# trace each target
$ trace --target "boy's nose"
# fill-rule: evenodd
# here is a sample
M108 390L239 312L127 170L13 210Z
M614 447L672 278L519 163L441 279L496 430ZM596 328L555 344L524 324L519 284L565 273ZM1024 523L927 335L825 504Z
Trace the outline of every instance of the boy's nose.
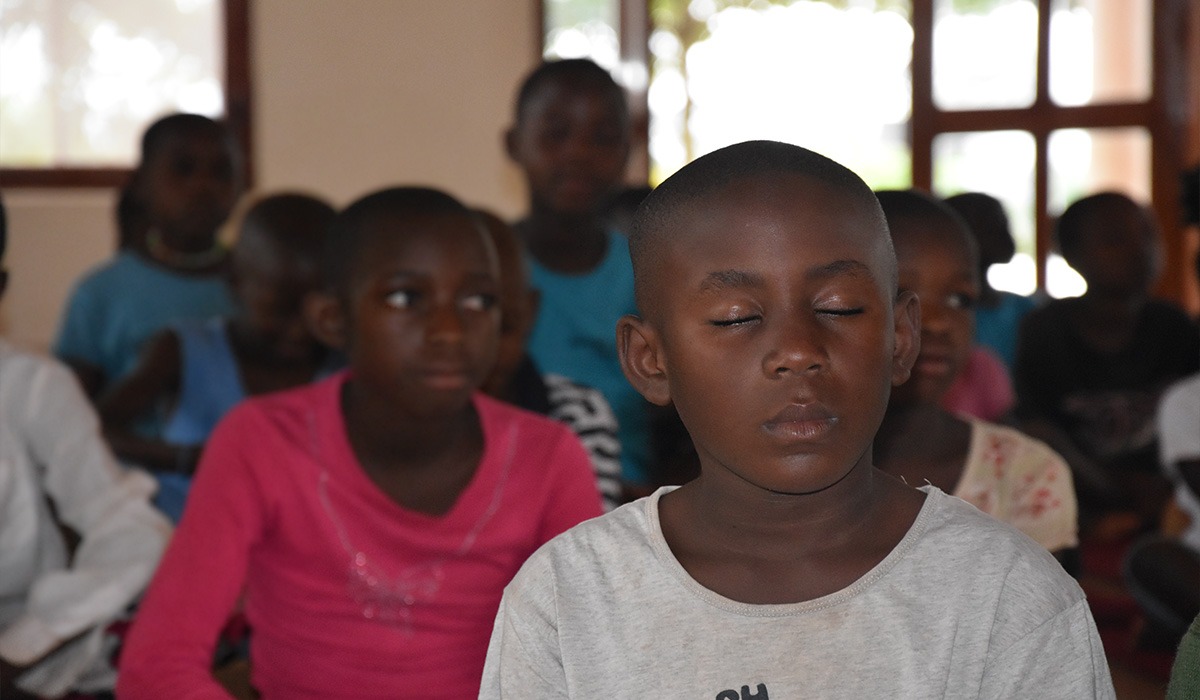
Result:
M430 312L427 325L427 337L432 342L456 342L462 338L464 331L464 324L458 309L454 304L444 304L434 307Z
M819 333L807 323L787 323L775 336L774 347L763 357L763 372L769 376L806 373L819 371L825 364L824 352L819 343Z

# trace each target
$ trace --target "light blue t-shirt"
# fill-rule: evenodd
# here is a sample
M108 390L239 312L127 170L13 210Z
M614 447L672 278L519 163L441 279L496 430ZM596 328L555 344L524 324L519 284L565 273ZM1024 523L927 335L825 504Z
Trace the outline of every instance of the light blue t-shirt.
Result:
M180 385L176 404L163 425L161 437L165 443L183 446L202 446L224 415L247 396L236 359L227 334L227 320L221 316L203 321L190 321L170 325L180 345ZM192 478L183 474L158 473L159 489L155 497L155 505L177 523L181 517Z
M608 249L602 262L592 271L577 275L554 272L530 257L531 283L541 294L540 308L529 342L529 352L542 372L562 375L602 392L617 416L622 452L622 475L625 480L636 483L648 483L649 431L646 402L627 381L619 365L616 342L616 323L621 316L636 312L632 271L627 242L623 236L609 232Z
M1002 291L998 294L1000 300L997 306L990 308L980 305L975 308L976 321L975 342L990 348L1002 359L1010 371L1014 367L1018 334L1021 321L1026 314L1037 306L1037 301L1033 298Z
M105 386L125 375L136 363L143 345L149 338L172 322L232 314L235 305L224 279L219 276L194 277L179 274L157 266L130 252L122 252L109 261L90 272L77 284L70 297L54 348L54 354L62 360L77 360L99 367L103 372Z

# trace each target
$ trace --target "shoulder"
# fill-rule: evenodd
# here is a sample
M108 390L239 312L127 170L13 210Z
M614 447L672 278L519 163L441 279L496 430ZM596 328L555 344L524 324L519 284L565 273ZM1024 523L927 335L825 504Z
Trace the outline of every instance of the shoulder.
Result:
M269 450L276 439L283 439L290 443L302 444L306 440L311 440L318 423L327 421L330 415L340 412L339 390L344 378L344 372L312 384L286 390L247 398L240 402L223 417L214 431L213 440L241 440L250 435L252 439L244 439L244 445L256 445L260 449Z
M935 499L930 519L915 553L918 558L927 558L931 569L940 570L955 589L971 590L973 598L980 594L994 599L998 615L1008 608L1027 608L1026 613L1043 621L1071 607L1084 598L1082 590L1045 548L1013 527L985 514L964 501L931 488L930 497Z
M587 417L589 425L599 421L611 422L615 428L616 420L610 404L601 391L588 385L576 382L562 375L551 373L542 376L548 391L548 396L551 406L551 415L555 418L572 424ZM586 415L579 414L586 411Z
M1170 385L1164 394L1161 401L1160 412L1167 413L1190 410L1194 412L1200 411L1200 374L1195 374Z
M0 339L0 385L6 398L16 395L27 397L36 390L42 390L52 387L65 387L69 389L76 389L77 385L73 374L63 363L50 357L36 354L22 350Z
M497 434L502 434L506 431L514 430L517 441L523 446L527 443L555 446L565 439L573 439L573 433L564 424L550 418L516 406L503 402L481 393L476 393L473 399L477 410L488 431Z
M604 515L584 521L546 542L527 560L509 586L513 591L554 589L559 595L577 596L586 591L597 592L601 589L625 589L638 586L640 581L653 567L648 564L655 558L654 531L650 522L648 497L624 505Z
M1177 326L1195 332L1195 325L1183 310L1176 305L1169 302L1157 299L1150 299L1143 309L1143 317L1149 321L1167 326Z
M1066 462L1060 455L1045 443L1018 430L1007 426L980 420L971 420L973 440L977 441L984 452L993 456L993 460L1005 464L1020 463L1042 465L1048 468L1061 469L1069 472Z

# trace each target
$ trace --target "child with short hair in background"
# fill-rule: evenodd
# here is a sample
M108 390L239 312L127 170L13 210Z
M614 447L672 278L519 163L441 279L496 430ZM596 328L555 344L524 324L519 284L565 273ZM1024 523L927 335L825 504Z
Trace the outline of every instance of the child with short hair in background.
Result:
M1109 192L1084 197L1067 208L1058 220L1056 231L1060 253L1088 284L1081 297L1053 300L1028 314L1022 325L1013 376L1018 398L1017 413L1023 429L1053 446L1072 466L1080 503L1082 528L1107 520L1112 528L1150 529L1156 526L1169 493L1169 483L1160 472L1154 418L1161 395L1170 383L1200 370L1200 333L1184 312L1171 304L1153 298L1151 292L1162 266L1162 250L1157 226L1151 212L1122 193Z
M245 397L291 388L310 382L323 368L327 352L306 326L303 305L307 294L320 288L320 263L328 227L335 213L330 204L305 194L283 193L264 197L245 212L231 257L227 283L238 307L234 315L173 323L146 343L138 366L102 396L97 404L111 445L120 458L155 471L161 485L155 503L176 522L181 515L191 478L206 440L220 419ZM137 419L156 408L165 414L160 434L148 436L137 431Z
M198 114L174 114L155 121L144 133L141 144L141 158L130 186L128 210L144 216L144 236L131 229L128 246L119 250L114 258L89 272L72 290L53 348L55 355L75 371L87 395L93 399L132 369L145 342L172 321L192 318L201 319L233 312L233 305L224 280L227 252L217 235L241 193L241 155L228 127Z
M325 291L314 301L311 316L323 341L345 351L349 369L310 386L248 399L229 413L207 443L183 519L139 612L122 659L118 694L123 698L226 697L209 672L218 632L240 597L253 634L250 643L251 684L265 697L371 700L396 697L459 698L476 697L491 624L504 586L529 554L558 533L602 512L588 456L569 427L497 401L476 391L493 367L498 339L500 285L495 252L475 215L454 198L437 190L402 186L367 195L336 216L325 257Z
M546 61L526 77L518 92L513 125L506 134L507 155L521 168L528 186L529 210L515 225L529 252L531 284L540 294L540 304L527 349L543 372L558 374L601 391L617 415L622 454L622 470L625 481L639 493L650 481L648 407L620 371L613 329L621 316L634 310L632 273L626 238L607 224L605 207L621 182L629 151L630 133L629 117L623 90L604 69L587 59Z
M480 211L479 216L497 251L501 281L501 291L498 301L501 317L497 361L482 389L490 395L525 409L560 420L572 428L588 451L606 512L623 503L620 460L621 448L617 433L617 421L608 403L600 392L557 374L543 374L525 349L539 303L539 293L530 287L526 254L519 238L510 226L493 214Z
M920 304L920 348L910 380L895 388L873 446L876 466L914 486L931 484L972 504L982 511L1017 528L1054 554L1077 546L1077 506L1069 466L1050 447L1011 428L946 410L941 402L972 352L973 315L980 289L975 245L962 220L946 205L922 191L877 191L876 195L887 220L897 258L899 290L916 293Z
M631 382L654 404L673 402L696 447L702 467L697 478L677 488L669 487L566 532L535 553L506 589L493 632L480 698L631 698L1115 697L1100 641L1083 593L1045 549L1018 531L931 485L915 489L875 468L871 446L893 386L907 380L920 347L916 295L898 290L896 262L883 214L870 188L849 170L809 150L760 140L731 146L700 157L661 184L637 213L631 243L640 315L624 317L618 329L622 364Z

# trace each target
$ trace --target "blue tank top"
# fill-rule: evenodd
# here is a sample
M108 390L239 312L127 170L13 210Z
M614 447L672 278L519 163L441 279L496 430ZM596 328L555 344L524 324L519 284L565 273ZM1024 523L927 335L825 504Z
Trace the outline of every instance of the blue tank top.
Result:
M218 422L229 410L246 397L235 357L227 335L225 318L218 317L203 321L184 322L172 325L171 329L179 339L180 353L180 384L177 404L165 423L161 436L163 441L173 445L196 446L205 443ZM178 474L158 474L159 489L155 497L155 505L176 523L181 517L191 481L190 477Z

